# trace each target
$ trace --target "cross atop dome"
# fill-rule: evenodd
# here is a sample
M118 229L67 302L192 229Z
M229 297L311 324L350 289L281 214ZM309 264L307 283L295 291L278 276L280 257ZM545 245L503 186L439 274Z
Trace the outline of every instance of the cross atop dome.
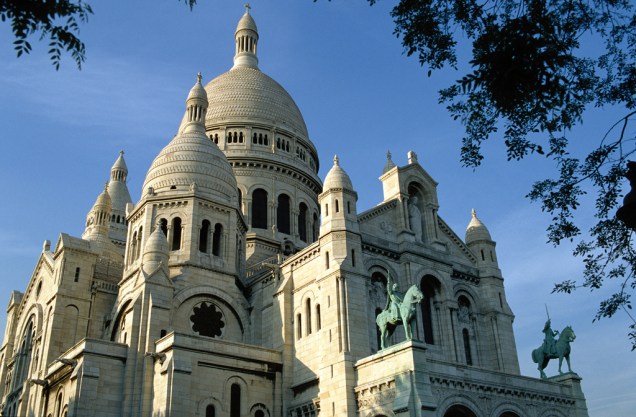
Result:
M250 2L248 2L244 4L245 9L245 13L249 14L249 12L251 8L250 4L248 3Z

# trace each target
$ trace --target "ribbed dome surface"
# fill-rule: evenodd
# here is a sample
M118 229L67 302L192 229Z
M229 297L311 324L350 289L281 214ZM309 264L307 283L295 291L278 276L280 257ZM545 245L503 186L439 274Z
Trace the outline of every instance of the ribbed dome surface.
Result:
M348 190L353 191L353 186L350 178L346 172L340 167L339 163L339 159L336 155L334 158L334 165L327 174L323 186L323 191L326 191L330 189L344 189Z
M225 156L212 141L210 141L202 132L192 131L179 134L160 152L153 162L148 172L143 186L142 195L147 192L148 187L152 187L155 193L169 192L173 190L180 191L187 191L194 186L199 194L211 198L221 198L225 201L232 202L237 200L237 184L231 167Z
M485 240L492 241L491 235L485 225L478 219L474 210L472 212L472 218L467 228L465 237L465 241L467 244L473 242Z
M236 67L216 78L205 86L209 104L206 116L206 125L236 121L243 124L247 119L251 122L258 122L283 128L307 138L308 134L304 120L299 109L291 97L283 87L271 78L257 69L248 67Z

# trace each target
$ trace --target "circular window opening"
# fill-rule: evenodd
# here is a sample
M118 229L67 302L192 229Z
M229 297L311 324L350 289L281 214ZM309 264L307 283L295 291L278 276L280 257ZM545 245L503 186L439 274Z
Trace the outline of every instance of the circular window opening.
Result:
M221 309L214 303L205 301L194 306L190 318L192 325L192 330L196 333L202 336L213 337L219 337L223 335L223 331L226 323Z

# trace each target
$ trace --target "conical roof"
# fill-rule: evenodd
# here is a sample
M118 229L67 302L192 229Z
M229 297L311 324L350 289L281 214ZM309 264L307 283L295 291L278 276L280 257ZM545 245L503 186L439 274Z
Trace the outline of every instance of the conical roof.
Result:
M465 242L468 244L472 242L481 241L492 241L491 235L485 225L477 218L476 212L473 208L471 221L467 227L465 238Z
M340 167L339 163L339 159L337 155L333 158L334 164L333 166L327 174L324 181L323 187L323 191L326 191L330 189L345 189L350 191L354 191L352 183L350 178L346 172Z

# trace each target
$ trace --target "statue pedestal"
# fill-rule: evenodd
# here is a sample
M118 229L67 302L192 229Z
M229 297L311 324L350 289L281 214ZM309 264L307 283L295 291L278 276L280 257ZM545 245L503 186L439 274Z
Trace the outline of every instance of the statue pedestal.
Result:
M360 360L355 365L357 376L358 384L355 390L361 417L374 416L378 414L393 415L401 417L413 417L422 415L421 410L434 410L436 406L431 390L431 386L426 364L426 344L416 341L407 341L382 350L376 354Z
M568 372L563 374L547 378L547 380L565 385L567 390L567 394L575 399L574 412L573 416L581 416L588 417L588 412L585 398L581 386L581 382L582 378L577 374L573 372Z

